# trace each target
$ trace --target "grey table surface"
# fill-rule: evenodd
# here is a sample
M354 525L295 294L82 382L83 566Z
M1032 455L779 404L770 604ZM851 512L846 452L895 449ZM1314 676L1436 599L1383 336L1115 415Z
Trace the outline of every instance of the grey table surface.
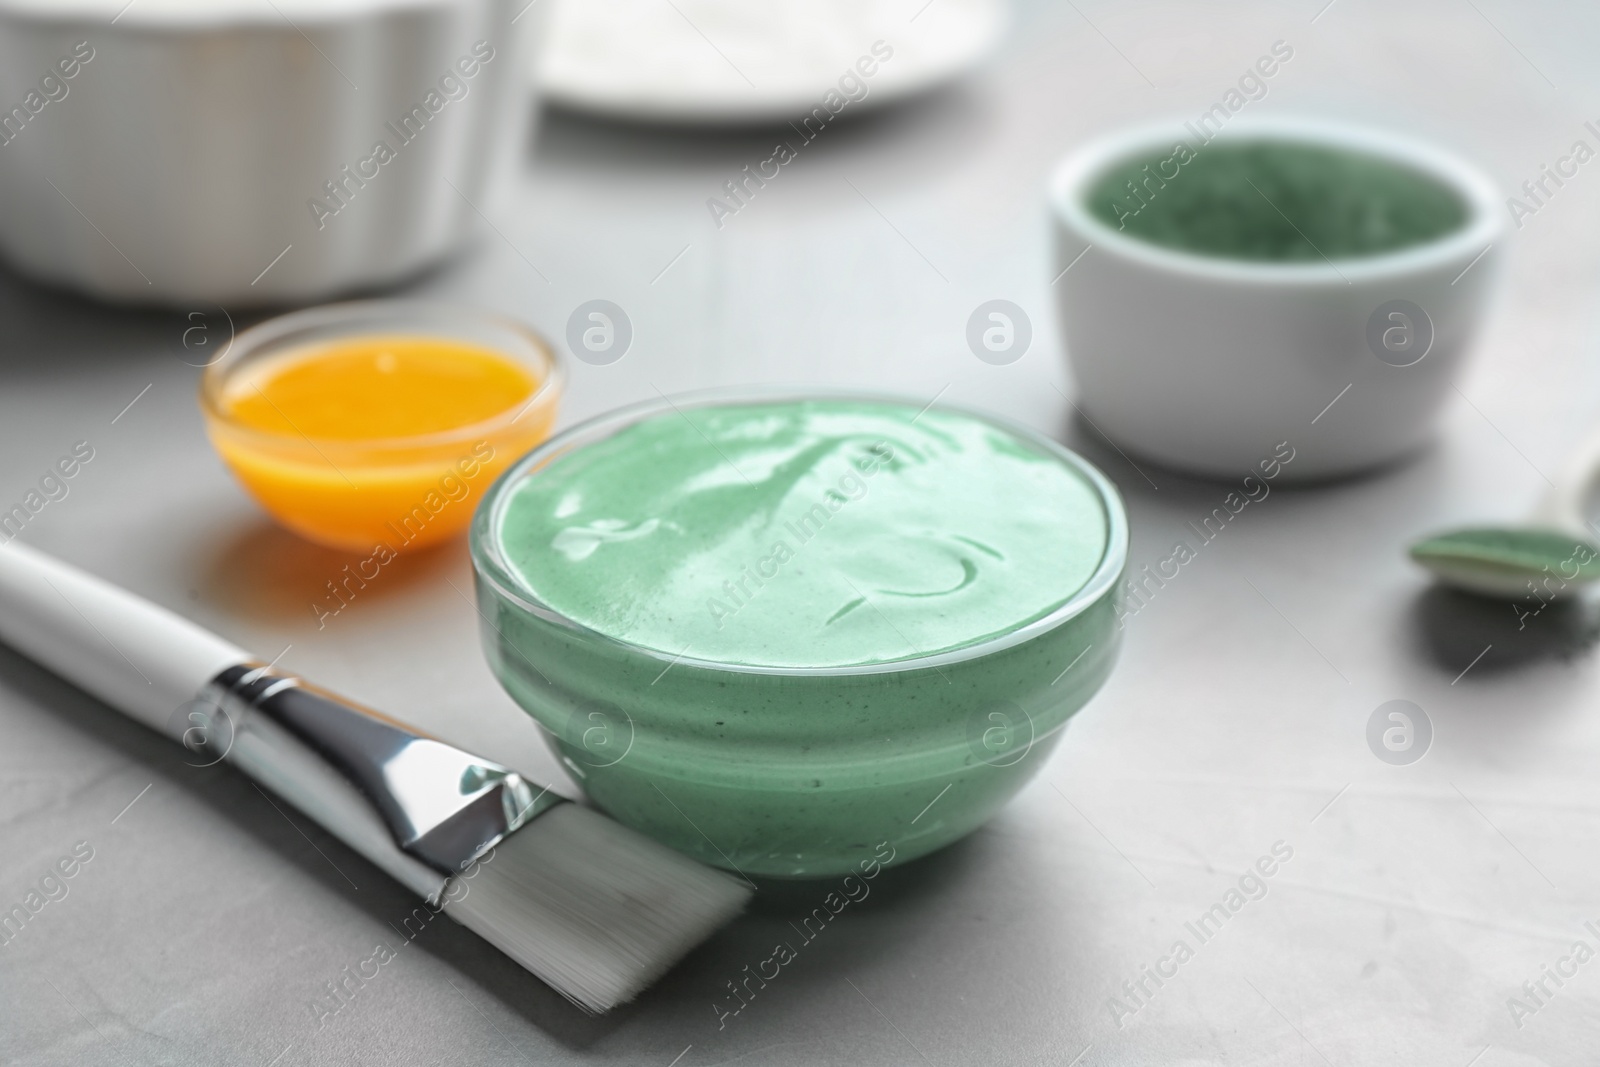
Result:
M1522 629L1507 604L1476 605L1433 591L1400 554L1409 537L1444 524L1520 513L1600 407L1595 329L1600 179L1586 170L1509 237L1499 299L1434 450L1378 477L1273 495L1247 510L1129 622L1121 665L1034 782L989 826L945 852L881 878L742 1011L720 1025L714 1004L826 888L775 893L626 1010L588 1019L451 923L434 923L331 1016L314 1002L385 941L412 905L379 872L224 768L194 769L176 749L0 649L0 904L12 905L80 841L94 857L0 954L0 1060L22 1064L877 1064L1416 1064L1449 1067L1592 1063L1600 1026L1600 962L1587 962L1518 1013L1507 1003L1600 926L1600 725L1590 607L1548 611ZM1042 183L1053 158L1090 134L1150 115L1198 115L1277 39L1295 50L1252 112L1337 115L1431 136L1477 158L1509 190L1561 155L1600 109L1593 55L1600 15L1551 3L1459 0L1197 4L1045 0L1023 4L1004 50L976 76L936 96L831 128L719 230L704 204L742 165L770 155L771 131L694 136L545 116L511 199L467 253L410 288L509 309L556 336L580 301L606 297L627 309L637 338L620 363L574 366L563 424L664 391L760 381L880 387L1006 413L1080 447L1121 486L1133 519L1133 566L1161 559L1228 488L1132 465L1079 423L1053 317ZM276 530L233 483L205 443L176 313L114 310L0 275L0 499L8 505L80 439L95 457L23 538L186 614L289 667L542 778L560 775L529 723L496 686L480 654L463 547L401 561L320 631L310 605L345 560ZM962 339L970 310L996 296L1021 304L1035 328L1030 351L1008 367L978 362ZM1368 716L1392 698L1425 708L1435 735L1421 762L1392 767L1368 750ZM1277 843L1294 854L1215 936L1201 943L1187 928ZM1119 1014L1111 1001L1182 938L1194 951L1173 977Z

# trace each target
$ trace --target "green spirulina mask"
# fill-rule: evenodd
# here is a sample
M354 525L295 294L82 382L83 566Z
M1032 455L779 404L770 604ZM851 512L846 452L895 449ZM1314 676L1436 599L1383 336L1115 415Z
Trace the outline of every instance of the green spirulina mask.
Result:
M1126 161L1106 173L1093 187L1086 206L1099 220L1135 238L1172 249L1236 260L1290 263L1375 256L1429 242L1460 228L1467 219L1466 205L1453 190L1422 173L1374 155L1291 141L1262 140L1208 144L1196 150L1183 146Z
M514 700L535 719L594 804L619 822L708 863L753 876L839 877L925 854L977 828L1042 767L1074 715L1107 679L1118 651L1127 520L1113 488L1084 462L1047 439L968 413L888 398L764 395L666 400L575 428L527 456L490 490L474 521L472 544L489 663Z

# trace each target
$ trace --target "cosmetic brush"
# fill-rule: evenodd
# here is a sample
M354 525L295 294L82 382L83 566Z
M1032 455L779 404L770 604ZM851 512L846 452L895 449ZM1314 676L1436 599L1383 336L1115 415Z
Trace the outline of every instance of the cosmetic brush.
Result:
M0 640L130 717L213 759L226 761L303 812L368 860L586 1010L598 1012L628 1001L744 908L750 892L744 883L666 848L585 807L536 788L516 772L453 747L252 657L220 637L156 605L13 540L0 546Z

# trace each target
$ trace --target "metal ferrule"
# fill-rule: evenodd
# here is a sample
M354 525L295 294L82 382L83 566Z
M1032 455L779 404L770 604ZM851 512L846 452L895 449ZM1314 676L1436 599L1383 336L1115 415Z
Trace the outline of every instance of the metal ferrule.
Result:
M222 671L196 696L181 741L190 749L231 763L286 800L429 901L438 902L451 875L461 873L509 833L562 800L546 790L535 790L518 773L421 734L378 713L264 664L247 663Z

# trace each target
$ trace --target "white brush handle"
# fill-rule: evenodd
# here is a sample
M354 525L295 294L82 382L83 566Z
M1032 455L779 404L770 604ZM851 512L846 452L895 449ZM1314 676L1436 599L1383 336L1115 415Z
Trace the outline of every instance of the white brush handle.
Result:
M408 731L372 712L252 662L246 651L161 607L13 540L0 545L0 640L125 714L199 752L229 762L285 799L426 900L440 900L450 871L464 869L487 846L554 805L558 798L534 797L528 786L511 771ZM390 773L382 760L414 745L429 746L420 774ZM466 851L431 865L424 861L453 843ZM399 847L401 830L417 839L422 859ZM481 781L475 792L460 785L468 769ZM374 730L384 736L363 749ZM398 814L393 823L384 814L391 808Z
M251 659L242 649L163 608L13 540L0 546L0 640L138 721L170 736L180 735L188 723L176 712L223 670Z

